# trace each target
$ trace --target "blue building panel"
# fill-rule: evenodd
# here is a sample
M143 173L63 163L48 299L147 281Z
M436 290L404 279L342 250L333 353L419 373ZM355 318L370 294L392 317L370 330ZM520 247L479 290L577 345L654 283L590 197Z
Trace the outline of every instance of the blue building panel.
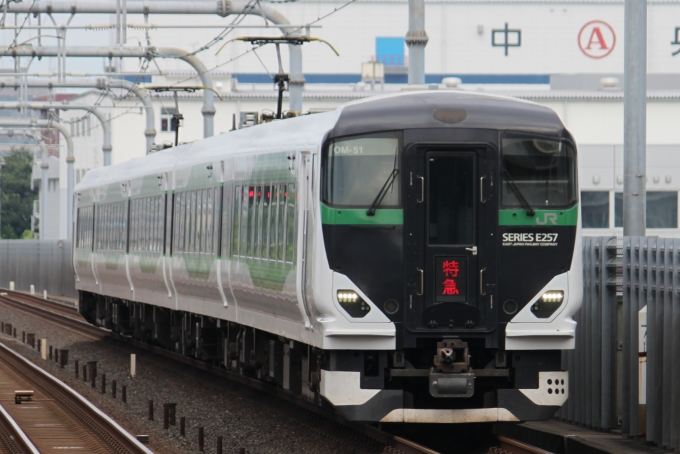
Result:
M387 66L405 66L405 56L404 49L405 45L403 37L376 37L376 61L384 63Z

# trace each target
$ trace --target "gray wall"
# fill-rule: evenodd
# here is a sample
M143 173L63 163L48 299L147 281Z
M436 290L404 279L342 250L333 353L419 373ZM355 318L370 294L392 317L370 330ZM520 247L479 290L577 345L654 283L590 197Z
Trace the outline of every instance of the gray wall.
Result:
M0 288L9 288L9 281L15 281L15 290L29 290L30 285L34 285L36 293L41 293L46 289L50 295L58 296L77 297L72 261L71 242L62 240L0 240Z

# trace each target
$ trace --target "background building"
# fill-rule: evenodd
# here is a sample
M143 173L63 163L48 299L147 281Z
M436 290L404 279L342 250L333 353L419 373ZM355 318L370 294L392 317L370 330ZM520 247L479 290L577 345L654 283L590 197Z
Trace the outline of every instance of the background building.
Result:
M576 138L579 151L585 234L620 234L623 151L623 0L534 1L530 0L426 0L426 27L429 39L425 52L426 83L443 90L460 90L518 97L553 108ZM304 78L303 112L327 111L351 100L398 91L406 87L409 55L403 38L408 28L407 0L367 1L344 3L326 0L300 1L270 4L293 24L311 24L299 32L327 40L341 53L337 56L321 42L302 45ZM246 118L276 108L276 91L271 77L278 71L274 45L255 49L248 43L230 40L238 36L281 35L281 31L258 16L144 16L128 15L127 47L175 47L196 55L211 72L216 93L215 134L225 134L235 126L244 127ZM680 187L680 129L675 125L680 115L680 0L650 0L648 14L648 225L650 235L678 236L678 191ZM113 164L145 155L145 115L140 101L123 90L113 90L107 97L97 90L82 92L67 101L75 104L97 105L111 117ZM91 72L120 71L123 78L146 87L195 87L203 84L193 68L183 61L156 53L155 59L98 59ZM178 110L185 116L178 140L185 143L203 138L202 91L178 92L177 106L172 92L153 93L157 145L175 141L169 119ZM68 124L74 138L76 181L89 169L103 165L102 129L96 118L80 110L58 111L59 120ZM59 168L60 205L67 203L64 147L62 143ZM115 45L115 30L69 32L69 36L95 36ZM380 62L377 83L361 73L366 62ZM288 48L281 46L284 71L288 70ZM66 220L59 218L58 236L65 236ZM224 27L230 24L239 26L226 34ZM0 97L9 94L13 89L0 89ZM73 63L75 59L67 59L67 72ZM68 45L78 46L83 43L71 40ZM186 28L162 28L178 24Z

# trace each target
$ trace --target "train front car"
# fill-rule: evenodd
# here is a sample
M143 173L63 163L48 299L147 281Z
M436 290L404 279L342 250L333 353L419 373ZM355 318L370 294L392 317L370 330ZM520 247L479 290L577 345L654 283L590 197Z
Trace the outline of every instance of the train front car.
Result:
M568 376L561 368L561 350L574 348L575 323L572 318L582 301L582 274L575 144L556 114L547 107L514 99L461 93L423 92L384 97L346 105L322 148L321 215L326 254L333 276L332 297L348 319L358 324L379 309L396 327L396 350L328 351L329 359L321 374L321 394L350 419L375 422L438 423L486 422L549 419L568 397Z

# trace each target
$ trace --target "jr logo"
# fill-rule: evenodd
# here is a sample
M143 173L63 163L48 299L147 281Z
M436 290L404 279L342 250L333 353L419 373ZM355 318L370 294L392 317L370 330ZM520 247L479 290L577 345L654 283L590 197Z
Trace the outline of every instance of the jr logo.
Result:
M548 224L557 225L557 217L558 217L556 213L544 213L543 219L536 218L536 224L541 225L546 225Z

